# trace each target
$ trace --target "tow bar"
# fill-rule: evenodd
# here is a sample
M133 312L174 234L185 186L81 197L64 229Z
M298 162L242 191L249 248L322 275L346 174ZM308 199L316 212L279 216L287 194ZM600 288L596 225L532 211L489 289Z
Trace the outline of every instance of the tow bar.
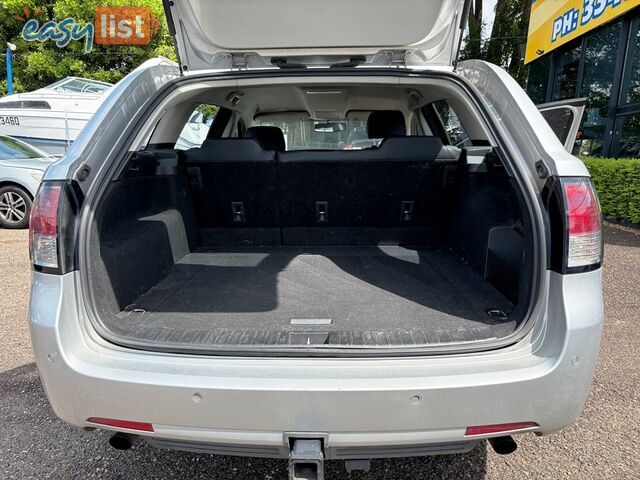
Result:
M324 457L321 439L295 439L293 441L289 459L289 480L324 480Z

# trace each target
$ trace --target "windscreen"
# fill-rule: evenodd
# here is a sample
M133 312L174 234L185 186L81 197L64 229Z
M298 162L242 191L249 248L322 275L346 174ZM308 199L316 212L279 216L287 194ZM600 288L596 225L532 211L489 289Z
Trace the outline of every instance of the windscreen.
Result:
M7 136L0 136L0 160L25 159L49 157L48 154L25 143Z
M104 82L100 82L88 79L69 77L66 78L48 86L45 88L55 90L61 93L90 93L101 94L113 86L112 85Z

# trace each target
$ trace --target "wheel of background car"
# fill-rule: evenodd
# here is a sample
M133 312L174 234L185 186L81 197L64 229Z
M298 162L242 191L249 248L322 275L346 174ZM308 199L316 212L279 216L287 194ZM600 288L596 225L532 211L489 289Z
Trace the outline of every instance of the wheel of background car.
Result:
M15 186L5 186L0 188L0 227L14 229L19 229L28 227L30 209L32 205L32 201L26 191L19 187Z

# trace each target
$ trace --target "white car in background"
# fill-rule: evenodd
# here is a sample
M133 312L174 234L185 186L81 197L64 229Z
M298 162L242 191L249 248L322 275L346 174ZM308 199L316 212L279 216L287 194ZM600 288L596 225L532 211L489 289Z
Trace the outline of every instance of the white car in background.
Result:
M200 112L196 111L193 114L185 125L176 143L175 148L181 150L186 150L199 147L206 140L213 118L207 118Z
M8 136L0 136L0 227L13 229L24 228L28 226L29 215L32 203L45 170L56 158L24 142Z

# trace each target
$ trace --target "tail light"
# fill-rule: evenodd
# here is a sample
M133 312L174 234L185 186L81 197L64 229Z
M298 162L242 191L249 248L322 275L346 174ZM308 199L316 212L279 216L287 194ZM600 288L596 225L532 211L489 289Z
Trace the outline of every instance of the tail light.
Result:
M552 192L549 210L552 232L551 268L561 273L575 273L589 271L600 267L602 263L603 249L600 206L591 179L587 177L562 178L556 182Z
M74 198L65 182L43 182L40 187L32 205L29 224L29 240L30 256L34 269L47 273L65 273L73 269L73 219L76 211Z
M563 180L562 184L566 205L567 226L568 232L567 257L567 268L584 267L601 264L602 257L601 211L594 188L590 180L586 178Z
M58 214L60 195L62 184L43 184L35 198L31 211L29 223L30 230L29 241L31 257L32 263L36 266L46 268L59 268L58 244Z

